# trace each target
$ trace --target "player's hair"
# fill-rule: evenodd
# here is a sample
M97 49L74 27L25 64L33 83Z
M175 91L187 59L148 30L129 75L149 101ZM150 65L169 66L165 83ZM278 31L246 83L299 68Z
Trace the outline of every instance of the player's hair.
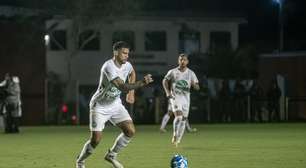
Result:
M113 51L118 51L119 49L126 48L130 49L130 46L127 42L123 41L117 41L119 42L115 42L113 45Z
M178 55L180 56L178 57L186 57L188 60L189 55L188 57L188 54L184 53L182 53Z

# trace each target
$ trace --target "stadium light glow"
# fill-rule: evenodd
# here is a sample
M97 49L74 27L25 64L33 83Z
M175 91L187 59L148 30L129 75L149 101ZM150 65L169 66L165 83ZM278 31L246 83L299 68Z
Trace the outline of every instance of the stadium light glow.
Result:
M47 33L44 37L45 43L45 45L48 45L50 41L50 37Z
M273 2L277 3L279 8L278 12L279 28L279 52L283 51L284 45L284 30L283 15L283 8L284 0L273 0Z
M282 0L272 0L275 2L279 4L282 3Z

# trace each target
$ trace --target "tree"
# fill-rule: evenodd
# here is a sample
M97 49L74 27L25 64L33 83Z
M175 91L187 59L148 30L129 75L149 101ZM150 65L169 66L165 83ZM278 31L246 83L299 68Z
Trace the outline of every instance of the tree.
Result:
M219 48L215 49L212 53L208 55L208 76L210 76L220 78L256 78L257 76L258 53L255 47L249 45L249 46L242 47L234 51L232 49L228 48Z
M235 55L234 64L237 65L236 73L239 77L244 78L257 78L258 73L257 75L258 57L259 53L258 52L254 46L248 45L249 46L242 47L238 49L235 53Z
M233 63L234 57L234 52L232 49L228 48L218 48L216 49L208 55L208 76L211 76L219 78L229 78L234 76L235 68L234 61Z

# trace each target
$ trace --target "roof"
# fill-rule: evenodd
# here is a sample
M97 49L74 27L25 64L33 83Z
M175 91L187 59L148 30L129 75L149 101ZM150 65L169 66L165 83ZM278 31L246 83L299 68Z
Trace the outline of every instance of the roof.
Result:
M147 20L165 20L188 21L193 21L216 22L230 22L243 23L247 23L246 19L241 13L227 12L210 12L202 10L159 10L143 11L121 15L117 15L113 14L111 17L103 15L99 10L95 11L91 11L91 14L95 15L100 18L104 17L111 19L118 18L126 19ZM0 6L0 16L8 17L21 16L25 16L27 17L32 16L36 16L49 13L54 18L62 18L60 19L66 18L64 14L58 11L56 12L51 12L47 10L12 6Z
M0 16L8 17L12 17L20 15L21 16L34 16L38 15L43 12L42 11L35 9L31 9L20 7L4 6L0 6Z

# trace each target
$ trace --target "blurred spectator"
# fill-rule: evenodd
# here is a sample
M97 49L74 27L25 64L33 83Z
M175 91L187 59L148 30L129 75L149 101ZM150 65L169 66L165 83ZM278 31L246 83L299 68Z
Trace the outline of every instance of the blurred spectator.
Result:
M153 122L154 114L155 106L154 108L155 103L155 99L154 95L155 93L155 89L153 85L149 85L148 87L142 89L143 93L143 97L145 98L146 106L146 113L144 114L145 116L144 120L148 123Z
M142 89L139 89L139 90L135 92L135 101L136 99L134 106L135 110L134 108L134 115L133 115L135 122L143 122L144 117L146 112L147 107L146 100L144 98Z
M4 86L1 86L0 89L0 115L3 115L5 112L5 102L6 94Z
M220 107L220 111L219 113L220 115L219 120L220 118L222 122L230 122L231 120L231 108L232 100L230 91L229 84L228 80L223 80L221 88L219 92Z
M256 117L258 121L260 122L264 121L262 119L262 112L263 102L262 102L264 94L263 91L262 87L259 85L257 80L254 80L254 82L250 89L249 93L251 101L251 122L252 122L256 121Z
M19 78L16 76L11 76L7 73L5 76L5 80L0 83L0 87L4 87L6 97L5 98L5 108L6 112L4 116L5 122L5 132L8 133L18 133L19 131L19 120L22 114L21 107L21 98L20 93L21 91L19 83Z
M0 87L0 129L2 130L3 127L4 129L4 115L6 111L5 110L5 101L6 93L4 89L4 87Z
M276 78L271 81L269 88L267 92L268 103L269 119L270 122L276 120L276 121L280 121L280 103L281 91L278 85Z
M234 88L234 94L235 108L233 116L233 120L236 121L241 122L246 120L246 111L247 107L246 100L246 90L241 80L237 80L237 81Z

